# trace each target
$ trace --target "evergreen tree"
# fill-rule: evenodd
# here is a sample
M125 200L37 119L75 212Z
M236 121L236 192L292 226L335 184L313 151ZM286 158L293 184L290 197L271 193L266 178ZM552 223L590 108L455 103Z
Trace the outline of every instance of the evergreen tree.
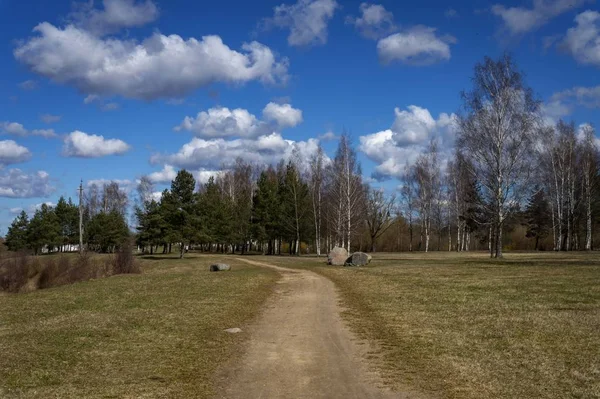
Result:
M45 246L50 252L61 243L61 230L58 218L54 210L46 204L42 204L40 209L36 211L34 216L30 222L27 231L27 241L28 247L32 249L36 255L40 253Z
M223 245L230 242L232 238L231 233L233 224L232 211L232 204L228 197L223 194L212 176L208 182L204 185L198 199L198 213L202 220L202 241Z
M27 213L23 210L14 220L11 225L8 229L5 239L5 243L10 251L21 251L27 249L27 232L29 223L29 219Z
M268 246L267 250L268 254L274 254L274 241L280 237L281 231L280 227L281 207L281 201L279 195L279 183L277 174L272 167L261 173L257 183L257 188L253 200L253 236L260 241L268 240Z
M530 197L525 213L526 223L527 228L526 237L531 238L535 238L535 250L538 250L539 240L548 236L551 227L549 222L550 206L543 190L537 189L534 194Z
M192 243L199 237L200 227L200 221L196 213L196 205L197 197L194 192L195 188L195 181L191 173L184 170L180 170L175 178L172 182L170 195L165 199L168 203L167 220L170 225L173 241L180 243L180 258L183 258L186 246Z
M65 245L74 244L78 243L79 225L79 213L78 208L72 201L70 197L68 202L61 196L54 210L58 219L60 227L60 243L61 247Z
M99 252L113 252L120 247L129 236L129 230L125 218L117 209L107 213L102 212L93 216L88 224L86 232L89 245L96 248Z

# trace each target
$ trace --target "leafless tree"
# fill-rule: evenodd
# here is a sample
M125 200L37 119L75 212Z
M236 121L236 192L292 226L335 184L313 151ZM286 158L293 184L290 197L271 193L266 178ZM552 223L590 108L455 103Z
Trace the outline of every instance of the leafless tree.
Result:
M583 192L583 201L585 210L586 226L586 230L585 249L588 251L592 250L592 223L593 219L592 210L592 202L596 192L596 183L599 170L598 167L599 154L598 149L595 143L595 132L593 127L589 125L585 125L582 132L581 147L581 157Z
M317 256L321 256L321 235L322 213L322 204L323 188L325 169L325 156L322 147L319 145L316 153L311 157L309 165L310 169L310 190L313 214L315 233L315 247Z
M393 210L395 205L396 199L394 195L386 197L383 190L366 187L365 190L367 191L365 219L371 241L370 246L370 251L375 253L377 239L389 229L393 224Z
M401 191L401 201L403 209L403 213L408 223L409 237L409 251L412 252L413 235L414 229L413 231L415 208L415 194L416 190L414 177L411 171L410 165L407 162L404 172L404 179Z
M332 164L327 170L330 175L328 191L334 206L334 211L329 215L333 217L334 230L336 234L336 241L337 245L346 247L349 252L351 251L351 240L358 227L360 218L360 210L364 203L364 192L362 182L360 166L356 158L356 153L351 145L349 136L345 133L341 135L336 155Z
M432 227L432 221L435 216L436 207L440 204L441 200L440 196L441 192L440 170L436 142L432 140L429 147L426 152L420 155L412 168L412 173L415 184L416 202L422 227L421 231L425 236L425 252L429 251L430 238Z
M457 140L458 147L465 157L469 159L472 172L482 189L482 205L488 208L493 217L493 228L495 247L491 256L502 257L502 232L505 221L516 204L520 203L528 188L527 186L532 174L533 163L530 157L533 149L537 129L539 102L534 99L532 91L523 81L523 77L510 56L504 55L496 61L486 57L483 62L475 66L472 91L462 93L464 112L459 118L459 128Z

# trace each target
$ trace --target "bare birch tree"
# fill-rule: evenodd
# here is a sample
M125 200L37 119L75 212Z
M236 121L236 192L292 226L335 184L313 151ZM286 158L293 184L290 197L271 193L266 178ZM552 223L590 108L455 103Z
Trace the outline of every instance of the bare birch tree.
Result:
M533 149L538 118L539 102L534 99L532 91L523 81L523 77L510 56L504 55L496 61L486 57L483 62L475 66L472 91L462 94L464 114L459 117L457 143L464 156L470 160L471 171L482 188L483 206L488 208L493 218L493 231L495 247L491 255L498 258L502 257L502 231L505 222L515 204L519 204L527 190L533 166L530 156Z
M310 186L312 207L315 232L315 247L317 256L321 256L321 245L322 205L323 188L325 169L325 155L321 146L319 145L316 153L311 157L309 165L310 169Z

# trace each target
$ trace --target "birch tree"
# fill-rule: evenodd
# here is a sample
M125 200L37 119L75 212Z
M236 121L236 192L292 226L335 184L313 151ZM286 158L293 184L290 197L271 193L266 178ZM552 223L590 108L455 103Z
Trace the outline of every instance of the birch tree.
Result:
M367 193L365 215L365 220L371 242L370 243L370 252L375 252L377 239L389 229L393 223L393 209L396 201L395 196L386 197L384 191L379 189L375 189L367 187L366 189Z
M482 205L488 208L492 218L495 248L490 252L492 257L502 258L502 231L505 222L515 204L519 204L526 193L534 165L530 156L534 146L539 102L534 99L532 90L526 85L521 73L510 56L504 55L497 60L486 57L483 62L475 65L472 90L462 94L464 112L458 119L457 143L464 156L470 160L471 171L482 188Z
M588 251L592 250L592 227L593 223L592 204L596 194L596 182L598 174L598 165L599 153L595 143L595 132L593 127L589 125L584 125L581 134L582 138L581 147L581 166L583 191L583 201L585 212L586 228L585 249Z
M309 165L310 169L310 188L315 234L315 247L317 256L321 256L321 245L322 205L323 188L325 168L325 155L321 146L319 145L315 154L311 157Z

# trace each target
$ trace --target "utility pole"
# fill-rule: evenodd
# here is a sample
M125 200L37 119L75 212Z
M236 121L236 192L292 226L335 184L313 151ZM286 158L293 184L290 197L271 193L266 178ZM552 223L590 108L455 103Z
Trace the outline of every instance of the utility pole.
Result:
M82 254L83 252L83 188L82 179L80 184L79 191L79 253Z

